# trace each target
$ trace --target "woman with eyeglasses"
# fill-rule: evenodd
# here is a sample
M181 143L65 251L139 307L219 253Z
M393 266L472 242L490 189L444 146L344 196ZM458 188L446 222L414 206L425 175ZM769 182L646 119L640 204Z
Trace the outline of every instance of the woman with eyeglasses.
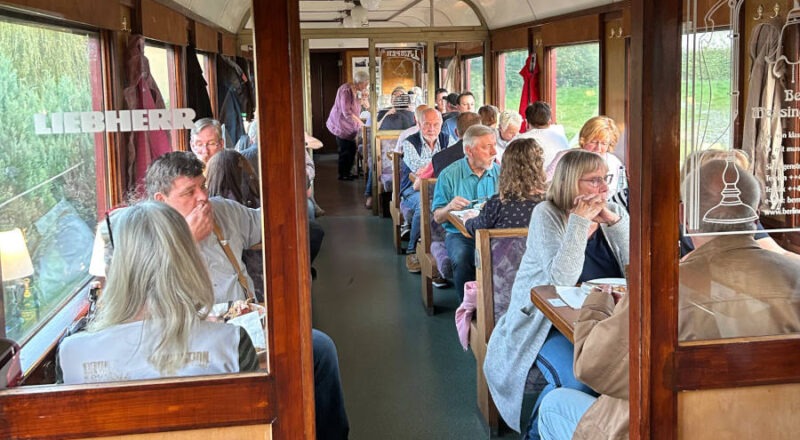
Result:
M253 343L244 329L233 325L205 320L214 302L213 290L206 266L183 216L164 202L146 201L114 212L109 222L113 228L114 252L108 269L106 286L98 302L96 315L85 330L68 336L61 342L57 356L57 380L66 384L73 384L231 373L257 370L259 366Z
M542 285L574 286L584 281L608 277L622 277L629 258L629 218L625 209L607 200L609 173L605 160L597 153L574 149L563 155L556 168L553 180L545 199L534 208L530 223L526 250L516 276L507 313L499 319L489 341L484 370L493 398L501 415L510 427L517 429L526 382L530 369L535 365L548 382L535 403L527 438L538 439L538 407L544 395L557 387L565 387L593 394L593 390L576 380L573 371L573 346L530 301L531 288Z
M620 136L620 132L614 120L606 116L595 116L586 121L579 133L579 145L581 149L599 154L605 161L611 176L608 185L607 197L610 201L617 192L627 188L624 165L620 159L613 153ZM548 179L551 180L556 167L563 154L571 150L566 150L557 156L547 168Z

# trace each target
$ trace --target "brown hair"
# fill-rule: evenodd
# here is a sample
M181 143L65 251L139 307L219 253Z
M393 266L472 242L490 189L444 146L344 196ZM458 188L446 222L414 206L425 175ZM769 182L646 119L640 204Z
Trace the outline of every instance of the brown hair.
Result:
M209 196L219 196L236 201L245 206L257 209L260 205L260 190L258 179L246 158L236 151L228 149L222 151L215 155L209 160L207 174L207 184Z
M478 112L481 118L481 124L492 127L498 122L498 111L495 106L489 105L485 105L479 108Z
M499 179L499 196L501 201L512 200L542 200L546 191L546 174L543 167L544 153L537 141L531 138L524 138L514 140L508 144L503 156Z

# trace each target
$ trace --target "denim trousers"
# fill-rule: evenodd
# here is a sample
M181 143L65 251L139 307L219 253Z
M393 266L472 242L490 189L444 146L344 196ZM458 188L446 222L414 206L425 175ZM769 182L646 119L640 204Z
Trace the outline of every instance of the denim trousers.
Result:
M590 395L596 396L593 390L576 379L573 371L574 345L555 328L551 327L547 337L536 359L535 364L546 380L547 384L540 393L534 406L528 431L525 438L531 440L539 440L539 409L545 396L556 388L568 388L580 391Z
M463 235L459 232L454 233L448 232L445 238L445 244L447 252L451 262L453 273L453 280L460 299L463 300L464 294L464 284L469 281L474 281L476 278L475 253L475 242L473 238L469 238Z
M403 191L401 195L405 203L413 214L411 221L411 227L407 253L416 253L416 244L419 239L421 231L421 218L420 195L419 191L415 191L411 185Z
M345 408L340 376L337 350L332 340L327 334L312 328L312 335L314 370L315 414L317 440L332 440L347 439L349 432L349 424Z
M582 416L597 399L583 392L567 388L560 388L552 391L543 399L539 411L539 434L543 440L571 440Z

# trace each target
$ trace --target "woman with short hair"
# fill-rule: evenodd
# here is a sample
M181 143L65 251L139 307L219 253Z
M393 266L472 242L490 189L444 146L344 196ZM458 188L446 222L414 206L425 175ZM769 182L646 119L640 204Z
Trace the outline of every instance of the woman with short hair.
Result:
M498 163L502 163L502 157L509 142L513 139L518 136L522 123L522 118L520 114L515 111L511 111L505 110L499 114L497 124L497 134L496 141L497 159Z
M120 210L110 218L114 251L107 274L107 284L98 302L96 315L85 331L76 333L64 339L57 354L59 379L67 384L73 384L229 373L258 370L258 361L253 344L246 332L238 326L205 320L214 302L213 289L205 264L183 216L164 202L147 201Z
M530 301L530 289L541 285L574 286L584 281L605 277L622 277L629 258L629 219L625 209L607 200L609 175L605 160L596 153L580 150L570 150L561 158L545 200L534 208L530 223L526 250L515 279L508 311L497 322L488 344L484 370L491 393L501 415L510 427L519 429L519 420L526 380L530 369L535 365L541 371L548 383L538 397L528 434L530 439L538 439L538 406L545 394L557 387L566 387L589 393L593 392L576 379L573 372L573 346Z
M327 119L326 126L335 137L339 155L338 166L338 180L353 180L356 176L351 175L351 170L353 166L357 149L355 139L363 124L360 118L361 108L359 94L369 87L369 74L364 71L356 71L352 83L346 83L340 86L337 92L334 104Z

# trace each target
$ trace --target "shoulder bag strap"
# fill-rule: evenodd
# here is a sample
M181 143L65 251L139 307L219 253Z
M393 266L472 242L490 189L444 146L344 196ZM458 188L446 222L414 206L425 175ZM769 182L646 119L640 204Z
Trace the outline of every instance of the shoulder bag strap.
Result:
M247 282L241 270L239 263L231 250L227 240L224 239L221 229L214 220L213 222L213 231L219 244L223 250L226 256L236 271L238 280L244 290L248 300L254 300L254 294L250 290Z

